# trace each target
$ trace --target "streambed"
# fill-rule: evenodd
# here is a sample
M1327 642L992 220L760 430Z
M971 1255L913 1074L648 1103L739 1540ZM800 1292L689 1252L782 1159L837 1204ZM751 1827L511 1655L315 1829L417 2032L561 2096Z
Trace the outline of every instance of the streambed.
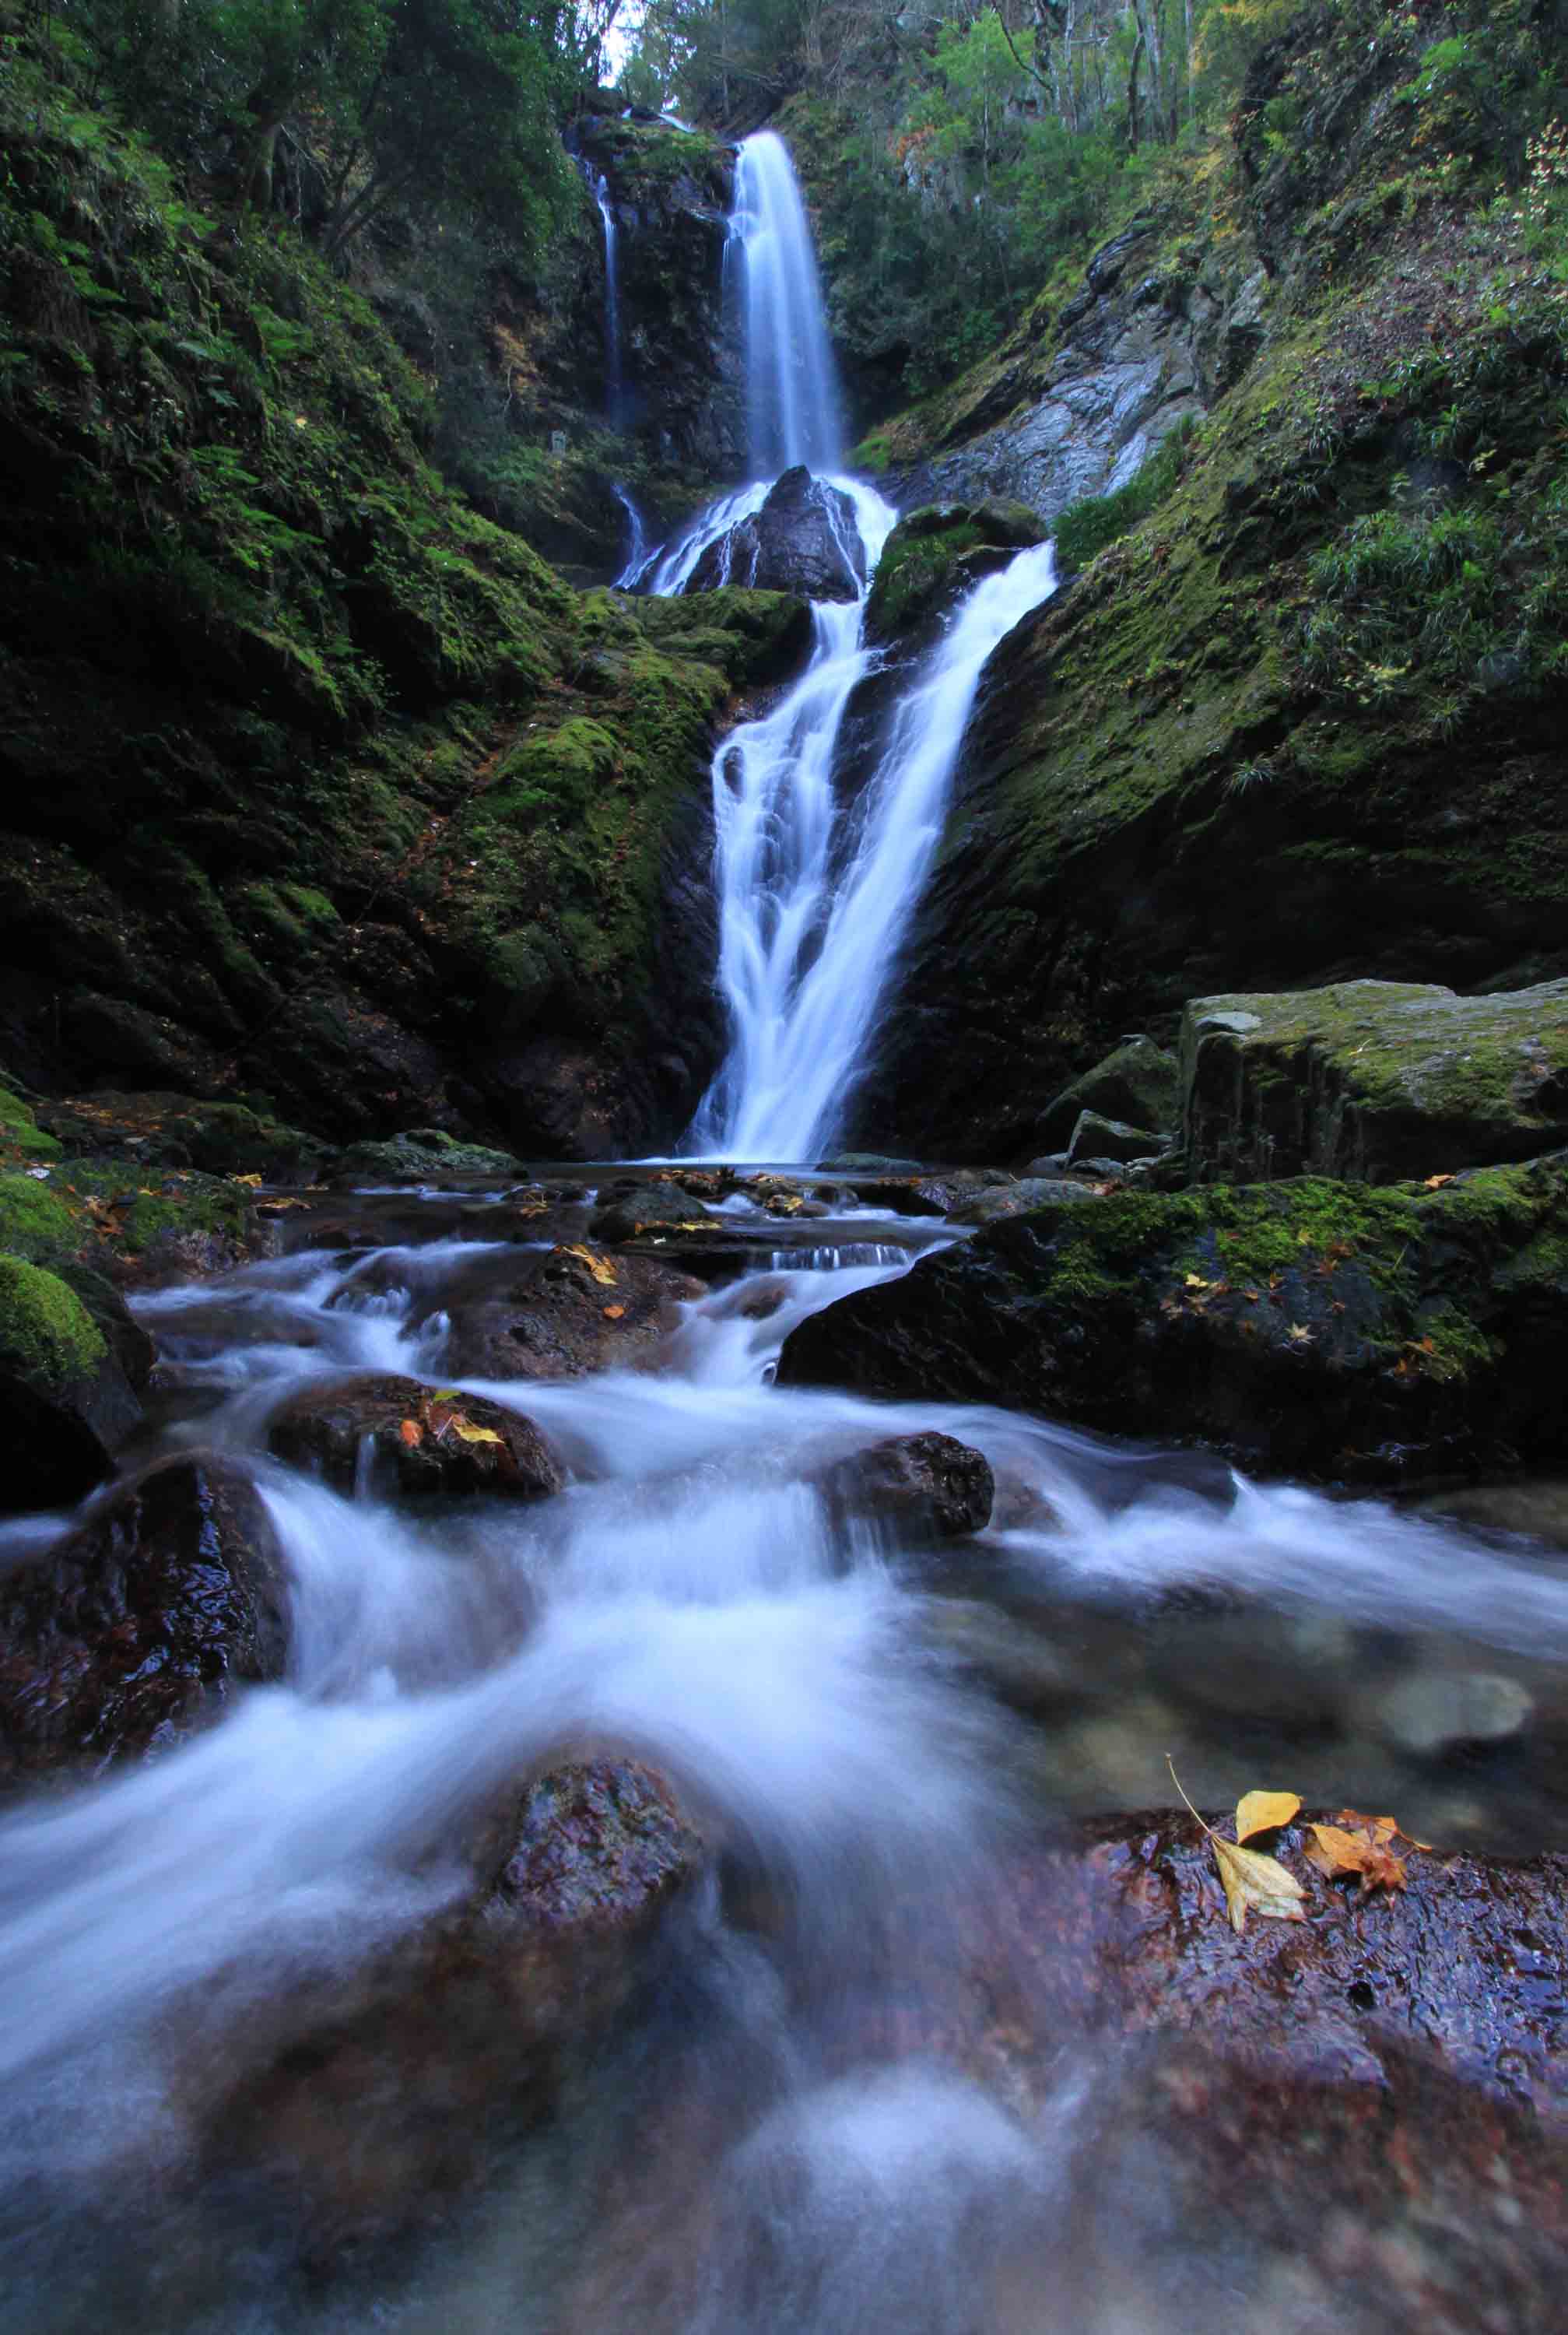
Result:
M1445 2322L1532 2327L1563 2234L1548 2199L1524 2243L1493 2192L1546 2178L1564 2034L1561 1884L1507 1933L1520 1998L1486 2011L1474 2089L1457 2088L1452 2002L1401 2007L1397 2048L1447 2053L1408 2097L1394 2079L1376 2008L1416 1933L1460 1942L1486 1868L1437 1859L1408 1904L1320 1904L1312 1951L1372 1958L1333 1991L1368 1990L1364 2069L1316 2030L1288 2075L1309 2075L1316 2144L1205 2056L1281 1983L1269 1924L1233 1941L1195 1837L1119 1812L1168 1805L1167 1750L1205 1809L1258 1783L1295 1788L1312 1808L1386 1807L1440 1849L1518 1855L1568 1846L1568 1562L1538 1539L1238 1478L1205 1456L1107 1444L1015 1413L935 1402L889 1406L769 1382L788 1330L837 1295L900 1272L953 1230L828 1198L828 1215L776 1219L746 1193L690 1208L714 1252L626 1369L458 1382L535 1419L566 1471L564 1489L534 1501L400 1499L373 1465L345 1495L267 1454L268 1421L311 1383L371 1371L445 1388L464 1315L526 1258L586 1250L621 1282L682 1235L591 1241L593 1170L518 1209L498 1189L338 1196L288 1212L286 1255L138 1303L163 1356L163 1410L137 1462L218 1449L258 1485L287 1566L287 1676L237 1700L215 1728L89 1788L27 1797L0 1829L0 2202L5 2327L713 2329L778 2330L1255 2327L1254 2282L1272 2281L1271 2326L1389 2326L1412 2294L1484 2291L1512 2316ZM576 1762L631 1759L668 1796L656 1809L615 1770L607 1786L652 1857L685 1829L653 1917L619 1942L566 1928L555 1945L452 1923L470 1881L458 1850L501 1790ZM1193 2091L1230 2087L1252 2148L1417 2281L1354 2294L1282 2210L1234 2208L1217 2253L1198 2243L1190 2215L1228 2176L1186 2129ZM985 1453L997 1489L985 1531L938 1543L828 1497L828 1471L890 1436L934 1430ZM1133 1925L1111 1961L1197 1953L1152 1990L1214 2008L1166 2036L1096 1991L1114 1902ZM1487 2164L1456 2197L1438 2134L1473 2131ZM1400 2190L1373 2173L1395 2131L1417 2169Z

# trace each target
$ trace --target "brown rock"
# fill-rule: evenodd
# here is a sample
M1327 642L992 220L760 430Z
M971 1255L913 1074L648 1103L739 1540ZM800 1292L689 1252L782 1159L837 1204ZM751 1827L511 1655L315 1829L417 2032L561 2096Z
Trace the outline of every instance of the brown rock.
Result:
M982 1453L940 1431L928 1431L891 1439L843 1458L826 1472L821 1483L831 1502L847 1511L887 1521L904 1538L949 1539L982 1530L990 1518L994 1494L992 1472Z
M110 1492L84 1524L37 1559L8 1573L0 1584L0 1769L21 1775L82 1753L98 1761L163 1747L215 1714L236 1683L280 1677L286 1650L282 1559L265 1507L248 1477L226 1458L203 1455L162 1462L136 1481Z
M367 1439L378 1464L405 1495L489 1493L517 1498L544 1497L563 1488L566 1475L533 1421L481 1396L463 1394L443 1400L419 1381L391 1375L365 1375L303 1389L276 1411L268 1429L269 1446L281 1458L312 1468L338 1490L352 1490Z
M657 1259L619 1251L598 1264L615 1278L601 1280L586 1259L569 1245L519 1258L515 1270L506 1266L504 1280L481 1300L452 1307L446 1365L460 1376L498 1380L571 1378L604 1368L648 1366L678 1321L677 1305L706 1294L704 1284Z

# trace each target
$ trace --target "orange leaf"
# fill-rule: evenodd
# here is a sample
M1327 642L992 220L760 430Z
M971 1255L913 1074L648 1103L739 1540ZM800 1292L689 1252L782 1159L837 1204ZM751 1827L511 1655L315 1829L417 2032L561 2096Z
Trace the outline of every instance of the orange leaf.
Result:
M1425 1179L1424 1187L1430 1190L1438 1189L1454 1180L1453 1174L1438 1174Z
M423 1440L423 1429L417 1420L405 1418L401 1424L399 1433L403 1445L411 1448L417 1447Z
M618 1321L624 1318L626 1308L620 1304L605 1305L602 1310L605 1318L613 1321Z

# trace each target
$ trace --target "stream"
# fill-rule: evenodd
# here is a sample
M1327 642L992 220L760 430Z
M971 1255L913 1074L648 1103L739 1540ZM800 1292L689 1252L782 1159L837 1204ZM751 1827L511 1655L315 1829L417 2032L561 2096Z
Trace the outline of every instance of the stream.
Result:
M1166 1752L1203 1806L1263 1781L1397 1811L1423 1837L1508 1850L1568 1842L1562 1774L1520 1756L1524 1714L1568 1735L1568 1571L1529 1541L1236 1477L1201 1456L1115 1446L1017 1414L936 1402L890 1406L769 1383L781 1339L809 1313L955 1235L940 1219L888 1218L808 1177L828 1215L781 1225L746 1189L694 1205L720 1244L709 1293L679 1305L643 1366L558 1381L461 1381L528 1411L566 1465L566 1488L549 1500L400 1502L368 1476L351 1498L266 1455L268 1418L311 1381L395 1370L439 1385L462 1313L539 1245L486 1237L500 1192L337 1195L291 1214L290 1254L137 1302L162 1354L169 1392L147 1458L216 1448L255 1471L288 1563L290 1668L185 1747L92 1787L26 1803L0 1827L1 2328L485 2328L811 2330L1188 2326L1189 2316L1054 2315L1054 2200L1106 2140L1082 2126L1092 2049L1062 2030L1017 1937L1020 1846L1070 1817L1166 1800ZM276 2117L245 2124L247 2064L310 2067L363 1969L431 1931L465 1884L452 1846L500 1788L597 1747L647 1762L699 1824L706 1859L645 1947L639 1993L607 2043L565 2076L547 2129L519 2136L497 2115L462 2216L405 2260L351 2242L410 2176L377 2122L409 2076L401 2019L374 2030L383 2073L324 2094L280 2185ZM822 1489L825 1469L891 1435L934 1429L985 1452L998 1486L989 1528L936 1549L869 1515L846 1519ZM442 2016L442 2083L461 2089L497 2042ZM594 1199L555 1174L548 1240L582 1244ZM1431 1739L1457 1691L1482 1714L1462 1744ZM208 2122L227 2098L238 2156L214 2172ZM1137 2211L1160 2223L1157 2169Z

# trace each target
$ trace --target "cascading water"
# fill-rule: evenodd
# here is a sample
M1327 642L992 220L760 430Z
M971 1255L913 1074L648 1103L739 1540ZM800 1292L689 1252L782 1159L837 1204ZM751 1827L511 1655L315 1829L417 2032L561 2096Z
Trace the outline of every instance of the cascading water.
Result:
M1009 629L1055 588L1050 545L1027 551L972 592L897 707L879 763L847 820L837 815L831 770L844 709L870 661L858 641L861 608L817 608L817 652L803 681L771 715L738 732L721 745L714 766L721 933L719 979L732 1032L727 1056L692 1129L692 1148L703 1155L789 1161L818 1157L832 1141L860 1073L902 940L938 841L952 774L983 664Z
M623 373L616 225L607 179L600 172L590 181L603 228L605 271L605 298L604 328L605 368L605 410L612 427L619 426L623 407Z
M982 668L1002 635L1054 587L1050 552L1028 550L970 594L896 709L876 770L847 810L835 791L834 765L843 719L854 692L873 666L863 639L864 601L815 606L812 657L801 680L766 718L740 729L719 748L713 771L721 944L718 980L731 1033L725 1057L689 1131L688 1148L702 1156L790 1161L818 1156L833 1140L860 1075L908 921L940 835L948 787ZM870 579L895 514L872 488L840 473L841 410L806 213L785 147L774 133L746 140L739 159L731 238L741 279L754 483L714 506L651 570L653 592L683 590L707 547L763 506L770 470L804 462L850 498Z
M842 412L809 226L787 148L776 133L765 131L743 140L737 165L731 246L739 257L746 350L750 460L753 478L771 478L799 463L818 473L833 473L842 467L844 438Z

